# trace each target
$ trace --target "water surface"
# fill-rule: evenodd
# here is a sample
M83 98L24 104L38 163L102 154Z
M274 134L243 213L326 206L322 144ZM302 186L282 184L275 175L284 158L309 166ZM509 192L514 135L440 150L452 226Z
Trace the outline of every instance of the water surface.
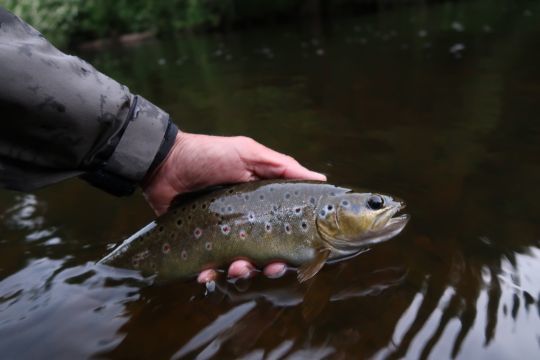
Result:
M532 359L540 357L540 166L540 111L540 3L533 1L471 1L427 6L401 8L320 23L257 29L225 35L185 36L175 40L155 41L134 47L80 54L95 66L166 109L184 131L227 135L244 134L293 156L313 169L326 173L332 183L390 193L406 200L412 219L403 234L351 260L326 267L313 281L299 286L293 273L279 280L257 279L236 284L220 281L216 291L209 294L196 283L181 281L156 286L136 273L93 265L113 245L150 221L153 215L140 195L118 200L75 179L29 194L0 191L0 348L3 358L191 358L298 359L417 358Z

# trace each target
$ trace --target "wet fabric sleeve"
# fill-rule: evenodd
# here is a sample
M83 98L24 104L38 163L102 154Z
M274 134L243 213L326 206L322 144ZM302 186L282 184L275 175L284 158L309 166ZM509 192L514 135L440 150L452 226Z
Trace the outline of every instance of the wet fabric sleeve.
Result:
M101 73L80 58L64 54L52 46L39 32L0 6L0 186L15 190L28 191L78 175L91 183L115 195L126 195L132 193L148 172L158 165L171 149L177 130L166 113L142 97L131 94L128 88Z

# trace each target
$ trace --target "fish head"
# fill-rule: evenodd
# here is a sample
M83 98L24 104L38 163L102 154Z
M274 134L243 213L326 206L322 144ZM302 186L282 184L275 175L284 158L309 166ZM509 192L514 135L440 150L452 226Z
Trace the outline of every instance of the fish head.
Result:
M335 196L329 196L321 199L317 211L317 228L320 235L330 248L338 255L349 255L357 252L367 246L387 240L401 232L409 220L409 216L405 214L397 215L405 206L404 202L396 200L389 196L375 193L348 193Z

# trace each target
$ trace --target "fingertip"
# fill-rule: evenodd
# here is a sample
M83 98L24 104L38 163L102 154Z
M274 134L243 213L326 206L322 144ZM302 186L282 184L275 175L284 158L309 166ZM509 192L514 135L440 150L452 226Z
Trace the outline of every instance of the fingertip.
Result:
M252 277L256 273L255 269L253 265L247 261L243 260L237 260L230 265L228 271L228 276L231 278L235 278L246 279Z
M217 272L213 269L206 269L208 270L204 270L200 273L199 274L197 278L197 282L201 284L204 284L215 281L217 278Z
M311 180L326 181L327 181L327 177L324 174L316 172L310 171L310 176L312 176Z
M275 262L268 265L264 268L264 275L269 278L273 279L282 277L286 272L287 270L287 265L284 263L279 262Z

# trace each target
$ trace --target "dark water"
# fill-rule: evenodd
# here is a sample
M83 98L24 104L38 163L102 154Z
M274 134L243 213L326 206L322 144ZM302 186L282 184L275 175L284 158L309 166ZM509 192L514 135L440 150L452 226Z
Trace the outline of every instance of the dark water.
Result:
M0 191L0 356L7 359L62 358L181 358L308 359L407 358L527 359L540 358L540 121L540 3L531 1L474 1L422 7L409 7L333 21L262 29L229 35L196 36L82 55L103 71L120 80L169 111L180 127L187 131L229 135L242 133L295 157L312 168L326 173L331 182L388 192L407 200L412 220L402 235L352 260L326 267L313 281L300 286L292 273L279 280L257 278L248 283L218 283L218 290L210 294L192 281L156 286L133 272L108 270L93 265L111 246L151 220L152 214L140 195L127 199L116 199L73 180L29 194Z

